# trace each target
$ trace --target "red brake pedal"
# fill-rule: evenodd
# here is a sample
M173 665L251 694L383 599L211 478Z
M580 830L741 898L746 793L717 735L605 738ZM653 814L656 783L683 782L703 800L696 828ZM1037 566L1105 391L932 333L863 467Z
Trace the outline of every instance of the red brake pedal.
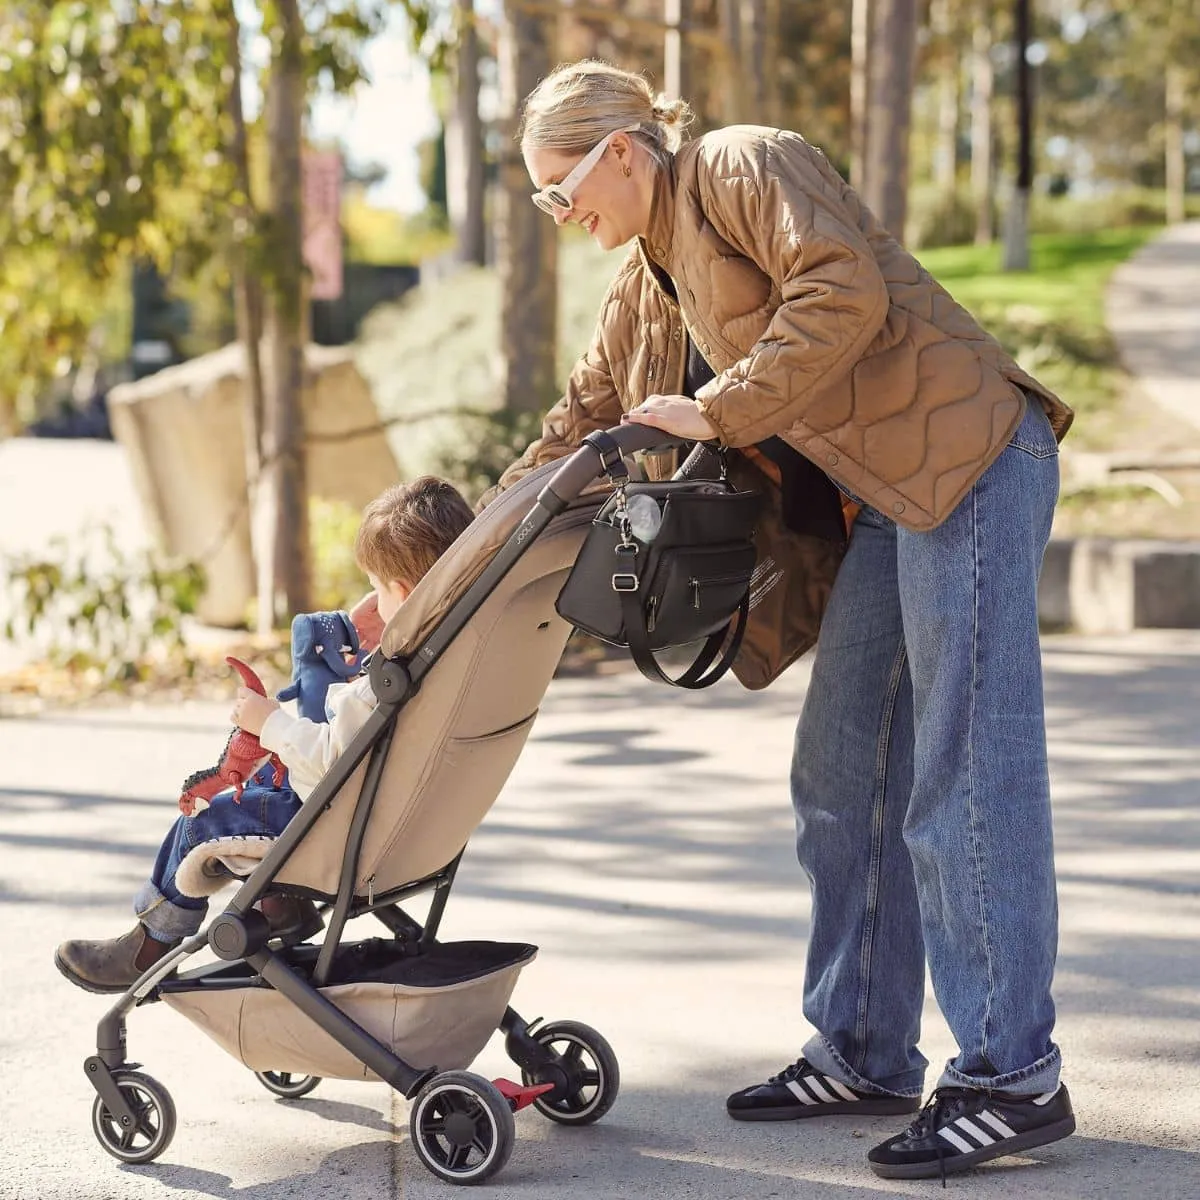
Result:
M541 1094L553 1090L556 1085L552 1083L546 1083L528 1086L523 1086L509 1080L501 1078L492 1081L494 1085L511 1104L514 1112L519 1111L530 1104Z

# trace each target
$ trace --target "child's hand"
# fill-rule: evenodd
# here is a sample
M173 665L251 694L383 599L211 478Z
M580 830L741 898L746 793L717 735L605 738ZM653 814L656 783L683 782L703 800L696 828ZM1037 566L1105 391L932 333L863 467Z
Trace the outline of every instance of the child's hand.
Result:
M246 687L242 686L238 688L234 707L230 718L234 724L247 732L257 736L261 733L263 726L270 715L281 706L274 700L260 695Z
M355 605L349 614L351 622L354 626L359 636L360 649L364 652L370 652L378 648L385 627L378 613L378 597L373 590Z

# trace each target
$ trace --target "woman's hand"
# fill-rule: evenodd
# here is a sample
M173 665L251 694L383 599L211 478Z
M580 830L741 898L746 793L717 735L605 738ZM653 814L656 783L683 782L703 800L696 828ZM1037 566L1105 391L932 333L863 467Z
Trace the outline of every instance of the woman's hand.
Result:
M690 441L706 441L719 437L719 431L695 400L681 395L650 395L644 403L622 415L622 421L649 425Z
M274 700L263 696L242 685L238 690L231 717L232 723L249 733L258 736L269 716L281 706Z

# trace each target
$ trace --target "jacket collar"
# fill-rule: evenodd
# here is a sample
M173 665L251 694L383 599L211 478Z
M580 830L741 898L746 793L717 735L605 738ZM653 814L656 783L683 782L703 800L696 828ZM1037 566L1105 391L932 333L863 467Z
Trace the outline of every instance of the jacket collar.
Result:
M665 168L658 170L655 182L647 231L639 240L644 257L671 274L676 204L677 170L675 155L671 155Z

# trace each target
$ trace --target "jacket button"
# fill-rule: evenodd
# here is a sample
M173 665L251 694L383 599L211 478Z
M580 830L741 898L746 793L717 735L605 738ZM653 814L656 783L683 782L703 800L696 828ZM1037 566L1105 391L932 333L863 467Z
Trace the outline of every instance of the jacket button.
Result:
M905 504L902 502L896 502L893 507L895 513L900 514L905 511Z
M839 461L839 457L836 453L832 453L828 455L827 461L831 465L837 465Z
M673 332L673 338L677 341L681 340L682 334L681 330L677 326Z

